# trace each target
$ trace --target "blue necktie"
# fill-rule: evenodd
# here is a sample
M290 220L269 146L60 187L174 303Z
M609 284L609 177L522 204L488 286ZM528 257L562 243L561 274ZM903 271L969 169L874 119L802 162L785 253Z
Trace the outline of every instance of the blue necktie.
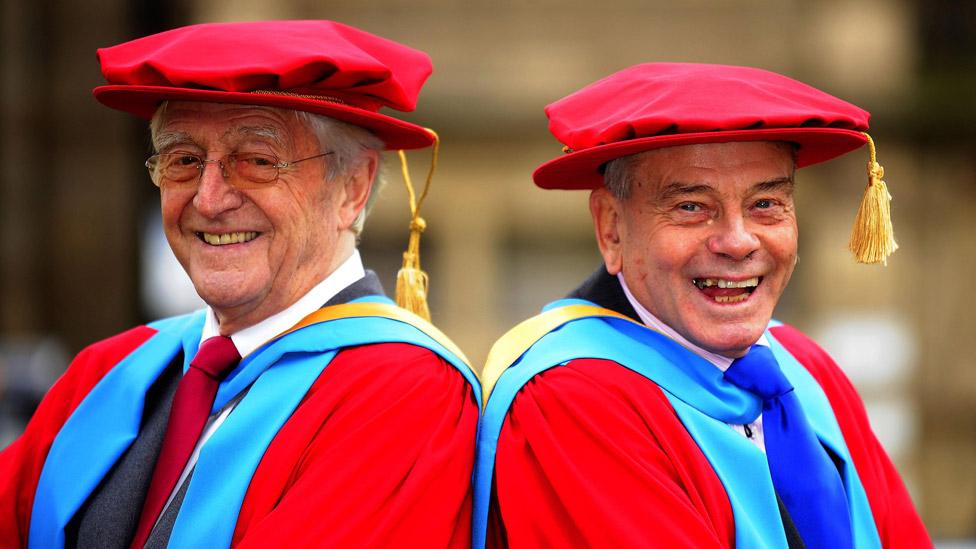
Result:
M762 419L766 452L774 488L785 505L807 548L848 548L853 546L851 521L842 481L835 465L809 425L793 387L783 374L770 349L766 346L754 345L746 356L735 360L725 374L725 379L739 387L755 394L763 400Z

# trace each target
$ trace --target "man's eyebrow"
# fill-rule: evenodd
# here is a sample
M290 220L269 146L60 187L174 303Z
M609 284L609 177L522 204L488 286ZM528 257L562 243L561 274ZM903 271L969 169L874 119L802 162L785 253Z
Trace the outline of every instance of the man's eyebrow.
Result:
M795 184L792 176L783 176L783 177L772 179L766 181L760 182L753 186L753 190L757 192L790 191Z
M235 129L228 130L225 134L225 136L234 133L243 137L259 137L272 140L278 145L282 145L283 141L280 133L278 129L272 126L242 126Z
M666 200L691 195L705 193L714 191L714 187L708 184L700 183L672 182L662 188L658 195L659 199Z
M168 132L164 131L156 134L153 140L153 145L156 151L162 151L178 145L193 144L194 142L191 136L186 132Z

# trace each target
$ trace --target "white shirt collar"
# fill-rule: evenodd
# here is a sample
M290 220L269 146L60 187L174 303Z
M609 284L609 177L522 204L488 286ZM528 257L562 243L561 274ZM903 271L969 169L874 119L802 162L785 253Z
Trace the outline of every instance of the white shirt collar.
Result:
M637 301L629 289L621 272L617 274L617 278L628 300L644 324L676 341L714 365L724 372L731 366L733 359L708 351L690 342L676 331L656 317ZM770 345L764 332L755 344L766 346Z
M254 325L229 335L241 356L246 356L274 337L295 325L303 318L321 307L342 290L365 276L364 268L358 250L354 249L352 254L339 267L292 305ZM201 340L219 335L219 323L212 309L208 305Z

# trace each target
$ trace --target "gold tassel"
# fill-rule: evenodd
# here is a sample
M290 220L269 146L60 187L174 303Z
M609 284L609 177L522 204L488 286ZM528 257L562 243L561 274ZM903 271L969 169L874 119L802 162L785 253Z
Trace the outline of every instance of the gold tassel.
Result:
M856 216L849 244L849 248L860 263L882 263L887 266L887 259L898 247L894 238L890 210L890 202L891 198L884 180L884 169L876 160L876 152L874 142L868 134L864 133L869 144L870 159L867 165L869 180Z
M434 138L431 164L423 191L417 200L409 173L405 152L401 150L398 151L403 176L408 195L411 214L409 241L407 249L403 255L403 264L397 275L396 291L395 295L397 305L429 321L430 315L427 299L429 283L428 275L421 269L419 248L421 235L426 228L426 222L420 215L420 208L429 191L433 174L436 168L439 150L439 136L428 128Z

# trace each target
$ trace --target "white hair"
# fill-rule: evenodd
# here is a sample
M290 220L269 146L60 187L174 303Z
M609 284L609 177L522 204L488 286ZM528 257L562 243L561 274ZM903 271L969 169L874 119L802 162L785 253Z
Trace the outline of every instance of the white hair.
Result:
M326 177L326 183L345 176L355 168L367 160L369 151L382 151L385 147L384 142L369 130L322 115L301 111L278 109L293 114L317 138L321 152L331 151ZM384 182L383 178L379 176L380 170L378 164L370 195L366 205L356 218L351 229L358 238L362 233L367 215L378 196ZM164 122L168 103L164 101L157 109L150 122L150 128L153 144L157 151L161 149L156 139ZM382 156L377 154L377 162L381 162Z
M321 150L333 152L329 165L327 181L348 175L350 171L367 160L369 151L382 151L385 147L384 142L369 130L322 115L301 111L295 111L298 119L306 125L318 139ZM376 174L367 203L354 221L351 229L358 239L364 229L365 219L379 195L385 180L379 175L382 155L378 154Z

